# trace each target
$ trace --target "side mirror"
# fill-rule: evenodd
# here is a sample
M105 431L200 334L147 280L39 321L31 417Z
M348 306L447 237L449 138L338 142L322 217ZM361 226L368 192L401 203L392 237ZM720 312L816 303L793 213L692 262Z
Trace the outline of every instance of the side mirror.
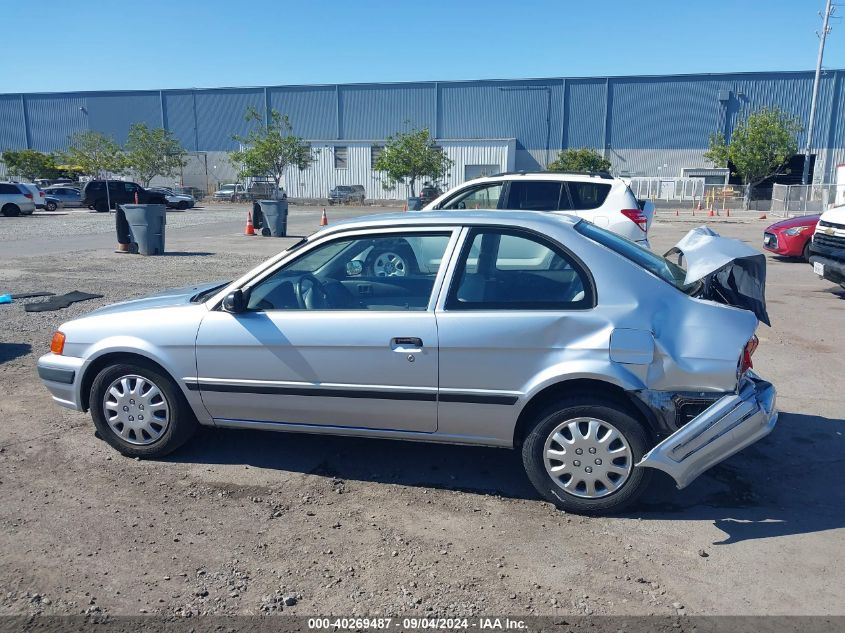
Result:
M241 288L230 293L224 297L222 304L224 310L231 313L240 313L245 311L247 307L247 300Z

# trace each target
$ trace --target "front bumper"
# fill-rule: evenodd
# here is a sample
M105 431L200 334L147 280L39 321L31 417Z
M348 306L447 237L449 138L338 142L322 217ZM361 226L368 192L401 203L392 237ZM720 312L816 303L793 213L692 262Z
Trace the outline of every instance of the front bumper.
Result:
M845 284L845 264L844 262L817 255L811 255L810 262L812 264L818 263L824 265L824 270L822 278L835 283L841 284Z
M79 385L81 381L84 367L84 359L49 353L39 358L37 365L37 371L43 383L51 394L55 402L61 406L78 411L83 410L79 401Z
M738 393L724 396L680 429L652 449L637 465L662 470L674 479L678 488L684 488L705 471L769 434L777 423L776 391L773 385L749 371L741 381Z

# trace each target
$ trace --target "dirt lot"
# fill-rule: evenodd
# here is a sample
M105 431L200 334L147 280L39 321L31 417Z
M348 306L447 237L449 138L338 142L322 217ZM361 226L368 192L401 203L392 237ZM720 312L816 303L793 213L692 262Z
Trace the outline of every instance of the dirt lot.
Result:
M843 291L817 279L806 264L770 258L768 296L773 328L761 327L755 366L779 388L781 421L773 435L705 475L681 493L661 476L643 505L622 517L590 519L564 514L538 499L522 471L518 454L503 450L238 431L206 430L166 461L140 461L123 458L94 436L89 416L57 408L37 379L34 360L46 350L51 333L62 322L107 303L197 281L230 278L280 249L286 241L241 236L244 208L190 211L168 225L169 256L149 258L113 255L109 219L84 213L0 220L0 290L5 291L99 292L105 297L52 313L25 313L19 303L0 308L0 613L200 614L204 613L385 614L845 614L841 590L845 583L845 490L843 486L845 338ZM672 216L653 226L655 250L664 250L696 223ZM765 222L755 219L718 220L717 231L758 244ZM320 210L293 206L290 231L301 234L316 228ZM329 209L331 219L361 211Z

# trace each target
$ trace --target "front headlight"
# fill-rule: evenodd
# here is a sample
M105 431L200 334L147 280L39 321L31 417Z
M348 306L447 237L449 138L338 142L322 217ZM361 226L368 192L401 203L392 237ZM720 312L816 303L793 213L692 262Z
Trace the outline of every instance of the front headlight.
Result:
M797 227L793 227L788 229L784 231L785 235L791 236L795 236L800 234L805 231L811 228L810 226L799 226Z

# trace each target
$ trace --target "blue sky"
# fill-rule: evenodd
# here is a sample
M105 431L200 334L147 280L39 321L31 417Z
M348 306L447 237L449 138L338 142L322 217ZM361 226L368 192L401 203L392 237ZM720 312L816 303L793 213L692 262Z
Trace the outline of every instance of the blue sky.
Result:
M189 0L99 1L37 0L10 2L3 8L4 31L17 23L28 38L38 31L40 40L4 48L0 72L0 93L361 82L650 74L811 69L815 67L822 0L612 0L598 1L470 0L369 0L353 1ZM845 68L845 22L834 19L824 62L827 68Z

